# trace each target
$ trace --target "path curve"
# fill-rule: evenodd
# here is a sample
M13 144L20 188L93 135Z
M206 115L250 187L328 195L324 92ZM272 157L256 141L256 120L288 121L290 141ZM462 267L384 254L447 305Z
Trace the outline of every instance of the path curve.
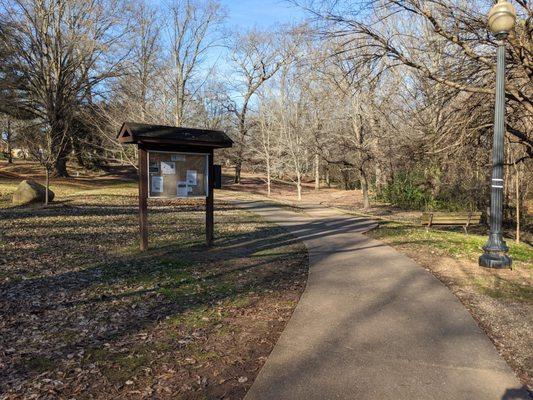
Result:
M271 204L252 200L236 202L237 206L259 214L267 220L284 226L308 247L310 266L307 286L291 318L245 399L249 400L410 399L462 399L499 400L530 399L529 395L487 337L457 298L435 277L412 260L380 242L362 235L373 224L368 220L347 215L333 209L307 206L304 212L296 212Z

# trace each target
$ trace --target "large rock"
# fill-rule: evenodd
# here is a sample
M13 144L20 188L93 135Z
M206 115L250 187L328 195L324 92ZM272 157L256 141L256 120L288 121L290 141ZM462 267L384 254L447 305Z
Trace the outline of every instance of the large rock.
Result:
M22 205L32 203L45 203L46 187L32 180L23 180L17 187L13 195L12 201L13 205ZM49 203L54 199L54 193L49 189Z

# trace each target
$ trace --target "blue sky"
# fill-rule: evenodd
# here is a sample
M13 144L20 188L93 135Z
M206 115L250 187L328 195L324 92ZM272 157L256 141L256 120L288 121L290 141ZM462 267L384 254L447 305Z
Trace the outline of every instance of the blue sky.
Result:
M253 28L265 29L270 28L275 29L281 25L289 23L296 23L301 22L305 19L306 15L305 11L293 5L289 1L283 0L219 0L226 14L225 26L232 32L244 31ZM208 57L209 61L205 64L210 66L216 62L219 72L224 73L229 73L228 67L224 62L224 55L227 49L221 48L217 48ZM222 61L217 64L217 60Z
M252 27L265 28L291 22L298 22L303 20L305 13L300 9L294 6L287 1L283 0L221 0L222 5L226 10L228 14L227 25L232 28L250 28Z

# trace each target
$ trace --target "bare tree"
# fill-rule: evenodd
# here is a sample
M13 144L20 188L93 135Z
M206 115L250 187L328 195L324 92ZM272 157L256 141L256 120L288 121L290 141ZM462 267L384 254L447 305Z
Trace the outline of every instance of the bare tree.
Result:
M50 144L54 158L53 173L58 176L67 176L66 162L72 146L63 139L72 133L71 125L80 104L89 100L92 89L110 77L115 76L122 58L116 46L122 34L120 27L121 1L94 0L89 2L81 0L59 0L51 2L42 0L1 0L2 14L1 12L0 38L3 42L2 47L8 47L13 50L9 62L12 67L12 73L19 78L2 82L7 85L13 84L18 94L15 106L10 108L23 115L34 124L47 127L39 130L42 134L48 135L46 142ZM105 58L113 50L113 58Z
M132 21L133 23L131 39L131 53L127 65L127 74L119 83L121 87L117 88L121 93L126 95L128 104L135 108L136 120L143 122L150 119L151 112L148 108L149 97L154 95L152 81L156 76L161 63L161 46L159 38L161 30L158 12L144 1L138 1L132 11L133 17Z
M187 103L201 86L205 79L199 77L201 66L207 56L208 51L218 44L220 40L220 25L224 18L219 2L215 0L174 0L169 7L169 36L171 44L172 74L173 78L172 85L175 103L174 122L176 126L182 125L186 119L184 115ZM200 78L200 82L196 82L196 87L194 80Z
M246 147L246 140L250 126L248 118L253 97L265 82L274 76L284 61L279 49L275 45L277 35L273 32L252 30L244 34L236 34L233 41L230 58L233 69L230 79L238 84L231 86L231 90L239 93L239 97L229 102L228 109L235 114L237 122L237 135L235 155L235 183L240 183L242 166Z
M1 118L2 124L2 128L0 137L0 141L5 142L5 153L8 163L11 164L13 163L13 147L14 135L12 127L12 119L8 116L3 117L5 118Z
M309 143L310 136L307 128L305 119L307 115L307 99L305 91L298 90L303 74L293 70L293 65L296 69L301 65L293 53L293 57L283 64L280 75L280 94L277 103L277 123L280 134L280 140L284 150L289 158L289 165L291 166L297 189L297 199L302 201L302 181L306 163L307 153L307 147Z
M252 136L252 146L264 163L265 167L267 190L267 196L271 196L272 190L272 177L274 164L275 160L276 150L279 151L280 138L276 133L276 129L273 125L274 121L275 105L268 101L272 99L272 95L268 89L264 93L260 93L259 96L260 109L256 118L257 124L257 131L256 135Z
M328 2L299 2L324 23L323 30L324 37L341 39L344 45L339 54L355 55L359 65L375 66L379 60L386 60L391 68L406 67L435 82L463 92L482 94L492 100L495 68L494 56L497 43L487 30L486 19L490 2L476 1L460 2L449 0L437 0L429 2L416 0L384 1L369 0L358 3L336 2L333 6ZM510 105L515 111L509 121L508 133L516 137L526 148L530 156L533 156L533 140L530 135L533 130L533 91L531 83L533 76L532 40L533 22L533 10L527 1L517 1L519 21L515 32L510 36L509 69L506 92ZM429 62L428 57L433 57L438 52L442 56L439 63ZM367 12L357 13L364 8ZM374 12L369 16L368 9ZM442 45L435 46L436 41Z

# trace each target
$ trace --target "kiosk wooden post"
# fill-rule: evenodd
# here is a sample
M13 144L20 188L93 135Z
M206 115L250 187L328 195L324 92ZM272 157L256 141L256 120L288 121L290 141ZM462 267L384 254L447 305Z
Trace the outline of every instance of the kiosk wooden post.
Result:
M148 249L148 212L147 208L148 192L148 177L147 173L148 169L147 152L143 145L138 145L138 160L139 192L139 222L140 244L140 249L143 251Z
M214 234L214 179L213 157L214 155L213 150L211 150L208 157L208 175L211 177L208 181L208 191L206 199L206 241L208 246L212 245Z
M139 225L140 247L141 251L148 250L148 198L192 198L205 197L206 211L206 242L211 247L214 237L214 198L215 180L220 183L220 177L215 177L215 170L220 172L220 167L214 169L214 149L231 147L233 143L224 132L208 130L126 122L122 126L117 137L120 143L127 144L134 144L138 145L139 209ZM185 171L182 165L195 165Z

